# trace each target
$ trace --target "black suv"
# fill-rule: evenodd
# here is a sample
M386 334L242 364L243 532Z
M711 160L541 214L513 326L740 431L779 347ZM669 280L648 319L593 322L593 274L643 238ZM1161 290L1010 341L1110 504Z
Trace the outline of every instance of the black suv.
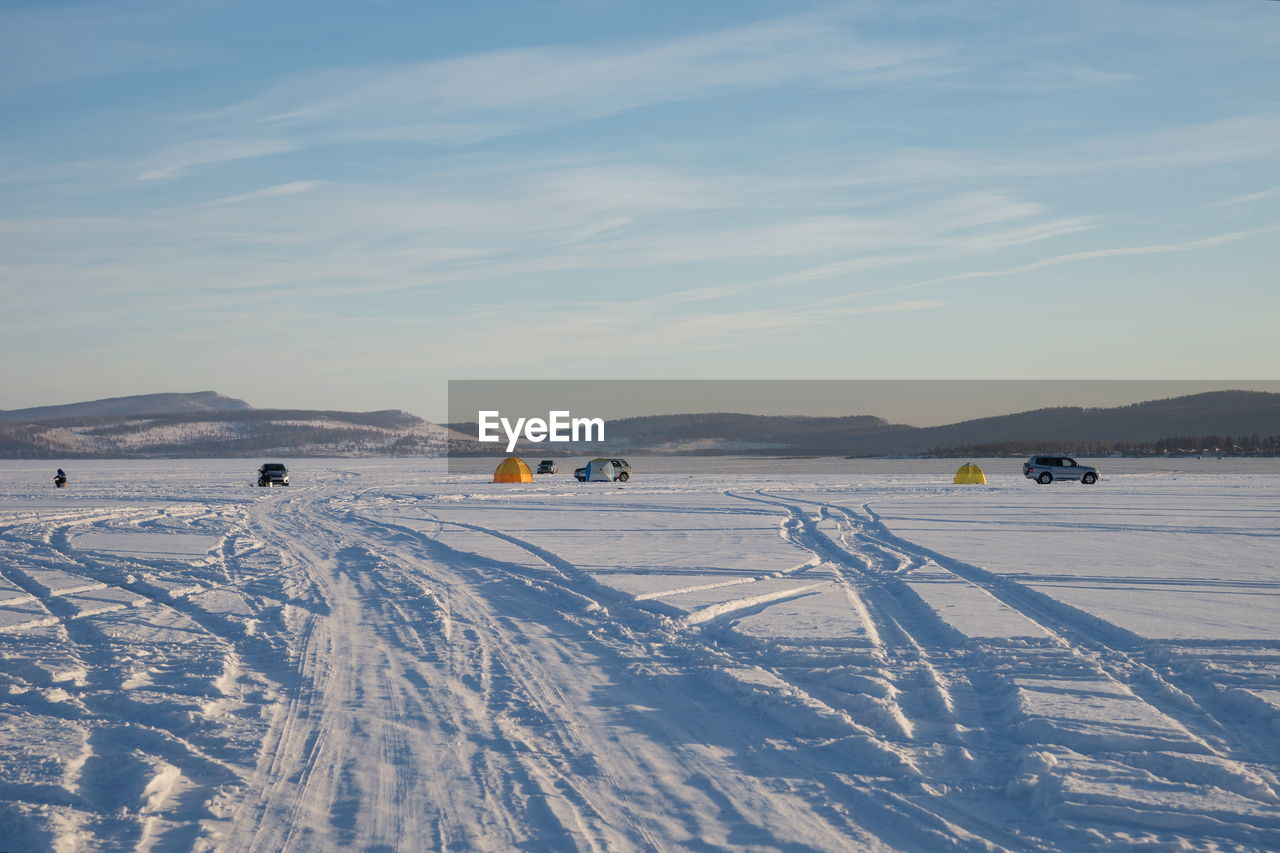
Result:
M257 486L266 487L278 485L289 486L289 478L286 466L281 463L265 463L258 470Z

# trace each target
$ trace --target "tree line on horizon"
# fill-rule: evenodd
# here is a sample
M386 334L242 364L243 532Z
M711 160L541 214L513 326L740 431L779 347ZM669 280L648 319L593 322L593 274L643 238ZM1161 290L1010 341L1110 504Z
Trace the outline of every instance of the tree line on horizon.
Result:
M1098 456L1113 455L1147 457L1213 454L1227 456L1280 456L1280 435L1263 436L1256 434L1234 437L1229 435L1173 436L1149 442L1073 441L1038 441L1022 440L933 447L924 455L943 457L963 456L1016 457L1048 452L1047 448L1069 448L1073 454Z

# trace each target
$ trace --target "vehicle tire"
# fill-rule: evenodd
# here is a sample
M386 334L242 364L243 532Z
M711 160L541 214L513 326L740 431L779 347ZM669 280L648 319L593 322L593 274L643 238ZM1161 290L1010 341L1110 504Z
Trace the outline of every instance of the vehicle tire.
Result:
M1036 478L1038 483L1043 484L1048 484L1052 482L1053 478L1052 474L1047 471L1043 472Z
M618 482L627 482L629 479L629 474L624 471L619 474L617 478Z
M1097 475L1091 472L1084 475L1080 481L1084 484L1094 484L1097 480Z

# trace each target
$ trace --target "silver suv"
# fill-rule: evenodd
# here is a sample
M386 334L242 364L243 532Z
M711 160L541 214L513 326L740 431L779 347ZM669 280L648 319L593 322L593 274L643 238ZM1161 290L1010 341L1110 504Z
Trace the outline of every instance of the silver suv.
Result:
M1054 456L1033 456L1023 464L1024 477L1036 480L1039 484L1049 484L1056 479L1071 480L1078 480L1084 484L1092 484L1098 481L1098 473L1096 468L1078 464L1073 458Z
M632 473L631 465L625 460L616 458L608 459L600 458L600 461L608 461L612 463L613 467L613 481L626 483L630 478ZM589 474L590 462L587 466L576 469L573 474L578 481L586 481Z

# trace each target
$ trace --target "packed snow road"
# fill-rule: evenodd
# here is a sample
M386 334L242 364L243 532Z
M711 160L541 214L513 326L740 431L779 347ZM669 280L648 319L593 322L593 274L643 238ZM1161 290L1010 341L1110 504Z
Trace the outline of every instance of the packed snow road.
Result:
M1011 461L985 463L991 486L951 486L947 463L829 460L636 462L638 478L622 487L546 476L531 486L492 484L424 460L309 460L290 464L291 488L254 489L249 463L225 461L80 463L56 494L35 463L0 463L0 850L302 851L541 850L1280 850L1280 595L1276 461L1114 461L1101 484L1036 486Z

